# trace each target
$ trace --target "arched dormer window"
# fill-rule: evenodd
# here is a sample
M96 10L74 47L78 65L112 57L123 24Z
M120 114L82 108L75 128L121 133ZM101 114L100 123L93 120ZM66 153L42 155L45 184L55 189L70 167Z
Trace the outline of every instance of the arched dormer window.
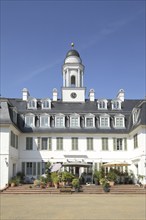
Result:
M35 127L35 115L31 113L27 114L25 116L25 127Z
M100 115L100 128L110 128L110 116L107 114L104 114Z
M51 109L51 101L48 97L47 99L42 99L41 101L41 105L42 109Z
M99 99L97 102L98 106L99 107L97 108L102 110L103 109L107 109L107 105L108 101L105 99Z
M80 126L80 115L75 113L71 115L70 118L70 127L73 128L79 128Z
M50 127L50 116L47 114L42 114L40 117L40 127Z
M75 76L73 74L71 77L71 87L75 87L76 83Z
M122 101L120 99L116 99L111 101L112 105L112 109L115 110L120 110L121 109L121 105Z
M116 116L115 114L114 121L115 128L125 128L125 116L121 114L117 114Z
M88 128L94 128L95 126L95 116L93 114L89 113L90 114L85 115L85 127Z
M28 100L27 104L27 108L30 109L36 109L37 107L37 100L35 98L31 98L31 96Z
M57 114L55 117L55 127L58 128L64 128L65 126L65 115L60 113L61 114Z

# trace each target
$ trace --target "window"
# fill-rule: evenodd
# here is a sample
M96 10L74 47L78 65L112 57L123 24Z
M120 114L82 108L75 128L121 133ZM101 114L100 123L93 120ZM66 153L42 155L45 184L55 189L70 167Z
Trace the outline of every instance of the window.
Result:
M48 146L48 138L42 138L42 145L41 150L47 150Z
M107 109L107 105L108 101L105 99L101 99L97 101L98 105L98 109Z
M40 117L40 126L43 127L49 127L50 121L50 117L46 114L42 115Z
M47 138L49 137L41 137L43 138L39 137L37 139L37 149L40 150L47 150L51 151L52 149L52 138L51 137Z
M75 83L76 85L75 80L75 76L71 76L71 87L75 87Z
M136 108L134 108L132 112L133 124L136 124L138 122L139 112L140 114L140 109Z
M72 150L78 150L78 138L72 138Z
M27 108L30 109L36 109L37 107L37 100L34 98L30 98L28 99Z
M49 99L42 99L41 101L41 105L42 109L51 109L51 100Z
M95 116L92 114L89 114L85 115L85 127L88 128L94 128L95 126Z
M70 116L70 127L74 128L78 128L80 125L79 124L80 120L80 116L78 114L74 114Z
M87 138L87 150L92 151L93 149L93 138Z
M29 114L25 116L25 127L34 127L35 121L35 116L33 114Z
M18 136L17 135L12 132L14 131L11 131L10 142L12 147L13 147L17 149L18 149Z
M100 127L103 128L109 128L110 126L110 124L109 121L110 123L109 119L110 119L109 115L105 114L104 114L100 116Z
M57 140L57 150L63 150L63 138L62 137L58 137Z
M134 135L134 149L137 148L138 148L138 135L136 135L138 134Z
M124 139L120 138L113 138L113 146L115 151L119 151L122 150L126 151L127 149L127 138L122 138Z
M117 99L116 100L112 100L111 104L112 102L112 108L113 110L117 110L121 109L121 100Z
M31 137L26 137L26 150L33 150L33 138Z
M65 116L61 114L57 115L56 114L55 121L55 127L60 128L66 127L65 126Z
M124 116L122 115L118 115L120 116L115 116L115 127L118 128L124 128L125 126Z
M102 138L102 150L104 151L108 150L108 138Z
M28 175L33 176L34 175L35 177L36 173L36 162L22 162L22 171L27 177L27 175L30 176Z

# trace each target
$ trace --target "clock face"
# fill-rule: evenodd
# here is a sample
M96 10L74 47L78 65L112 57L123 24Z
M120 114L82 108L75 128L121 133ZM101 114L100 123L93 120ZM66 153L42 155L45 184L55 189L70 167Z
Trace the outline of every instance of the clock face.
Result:
M71 92L71 97L74 98L78 97L77 96L77 95L74 91L72 94Z

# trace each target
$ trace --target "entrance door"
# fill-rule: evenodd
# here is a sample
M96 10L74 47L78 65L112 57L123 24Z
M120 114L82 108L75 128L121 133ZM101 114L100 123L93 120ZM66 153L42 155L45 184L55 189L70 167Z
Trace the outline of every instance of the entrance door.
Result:
M78 176L79 176L79 167L75 167L75 175Z

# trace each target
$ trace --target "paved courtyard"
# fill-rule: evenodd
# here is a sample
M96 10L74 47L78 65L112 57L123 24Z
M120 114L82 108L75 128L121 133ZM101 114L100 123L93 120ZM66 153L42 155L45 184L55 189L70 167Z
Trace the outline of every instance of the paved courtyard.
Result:
M146 199L145 195L91 195L21 195L17 195L1 194L0 197L1 206L0 219L3 220L65 220L112 220L146 220L146 208L145 210L146 203Z

